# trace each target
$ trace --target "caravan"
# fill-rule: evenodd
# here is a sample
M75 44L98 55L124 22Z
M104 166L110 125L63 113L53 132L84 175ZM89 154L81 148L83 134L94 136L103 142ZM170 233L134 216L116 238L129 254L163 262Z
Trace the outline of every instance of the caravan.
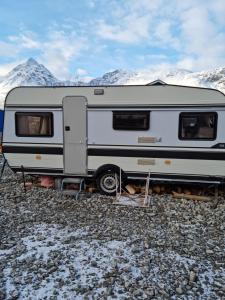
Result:
M202 182L224 182L225 175L225 95L219 91L211 89L170 85L155 82L157 84L142 86L63 87L21 87L11 90L6 97L3 142L3 153L10 167L16 172L20 172L22 168L27 174L44 175L50 175L55 178L76 177L94 178L100 191L109 195L114 194L116 187L116 175L122 169L123 179L129 178L144 179L151 170L151 179L165 181Z

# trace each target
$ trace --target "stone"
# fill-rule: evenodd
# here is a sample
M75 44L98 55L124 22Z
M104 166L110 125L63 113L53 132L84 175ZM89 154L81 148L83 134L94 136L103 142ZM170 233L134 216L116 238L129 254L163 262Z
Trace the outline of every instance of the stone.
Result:
M24 291L25 286L30 285L25 299L30 299L46 284L52 286L52 299L56 298L70 299L72 293L75 297L101 299L164 299L188 297L193 299L196 295L206 299L222 298L225 292L223 273L225 269L225 264L223 259L224 247L224 238L223 234L225 213L225 198L221 196L216 208L212 209L210 203L187 200L177 200L166 194L158 195L151 195L151 209L141 209L128 206L124 207L113 205L114 197L107 197L94 193L88 198L85 193L76 201L71 197L62 195L56 191L34 187L23 196L20 185L22 176L15 176L8 169L0 182L0 226L1 230L0 257L0 299L12 298L11 294L5 295L6 284L10 281L16 291ZM204 290L204 286L209 285L211 289ZM20 300L22 292L17 296ZM200 274L202 280L197 280ZM43 300L48 298L43 294Z
M20 295L19 291L15 290L11 292L10 295L12 299L18 299Z
M91 261L91 266L93 267L97 267L98 265L96 261Z
M183 292L183 288L182 290L181 286L180 286L176 288L176 292L179 294L182 294Z
M189 276L189 282L192 283L196 281L197 276L195 272L194 271L190 271Z
M139 297L143 295L143 291L140 289L136 289L138 290L135 290L133 294L135 298L136 297Z

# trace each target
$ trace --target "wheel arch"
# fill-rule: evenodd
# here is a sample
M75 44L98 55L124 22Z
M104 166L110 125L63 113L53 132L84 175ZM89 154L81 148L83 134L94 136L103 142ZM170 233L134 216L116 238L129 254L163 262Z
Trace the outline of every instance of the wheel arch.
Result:
M112 171L118 174L120 174L120 167L116 165L112 164L105 164L101 166L95 171L93 178L94 177L95 181L97 179L99 175L107 171ZM121 168L121 176L124 181L125 179L126 181L127 177L124 171Z

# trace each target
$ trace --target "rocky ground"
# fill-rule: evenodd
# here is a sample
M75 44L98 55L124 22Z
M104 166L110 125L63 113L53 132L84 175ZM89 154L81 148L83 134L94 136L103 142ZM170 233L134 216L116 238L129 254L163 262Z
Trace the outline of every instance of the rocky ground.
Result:
M167 299L225 299L225 200L221 198L217 203L173 199L170 195L152 196L150 208L144 209L126 206L117 206L112 204L113 199L95 194L85 194L77 201L70 197L62 196L56 191L34 187L25 194L21 186L21 178L15 176L7 169L0 183L0 299Z

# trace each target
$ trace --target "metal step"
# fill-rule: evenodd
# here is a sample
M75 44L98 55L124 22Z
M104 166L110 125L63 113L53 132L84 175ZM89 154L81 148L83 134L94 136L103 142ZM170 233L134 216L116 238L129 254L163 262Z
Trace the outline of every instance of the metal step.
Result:
M72 178L66 177L68 178L63 178L61 182L61 193L65 195L69 195L76 196L76 200L77 200L81 192L84 191L84 178ZM78 184L79 188L78 190L70 189L65 189L65 185L68 184Z

